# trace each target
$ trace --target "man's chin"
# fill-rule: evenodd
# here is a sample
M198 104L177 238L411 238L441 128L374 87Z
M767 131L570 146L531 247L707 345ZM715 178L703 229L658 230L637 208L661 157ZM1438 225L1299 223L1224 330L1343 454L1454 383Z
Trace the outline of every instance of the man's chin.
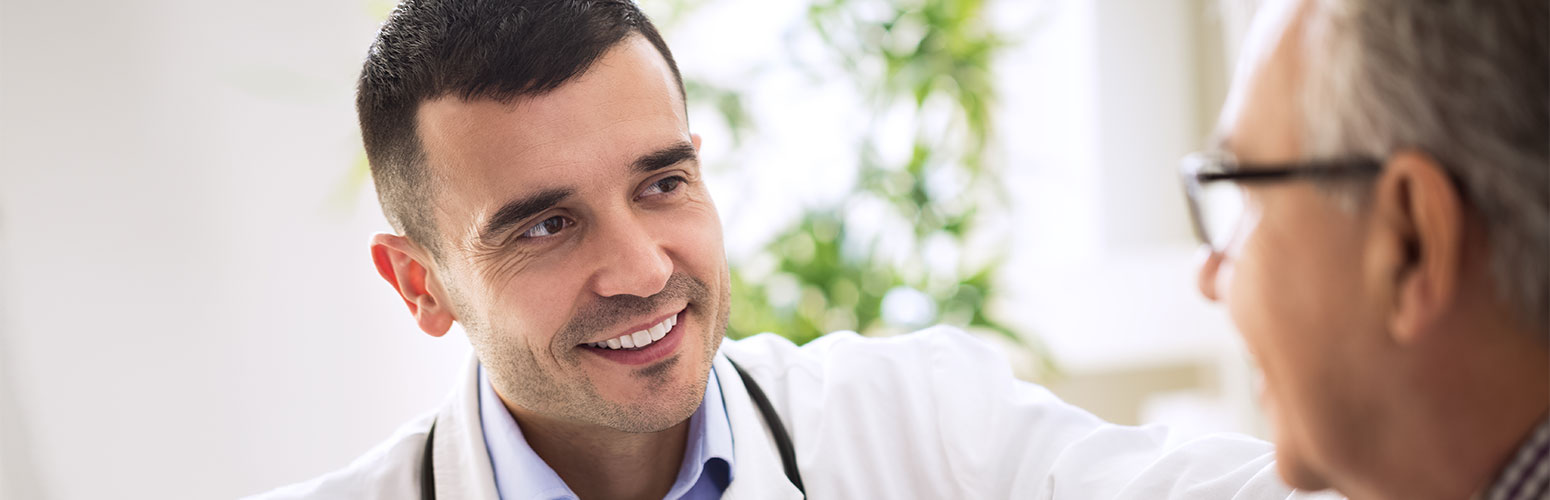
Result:
M687 420L703 402L707 380L706 374L696 369L697 356L681 353L659 363L637 368L606 367L605 374L594 380L601 396L616 410L607 419L607 426L623 432L649 433L666 430Z
M649 433L667 430L688 420L702 404L704 395L703 384L686 383L667 388L665 391L649 394L647 398L631 397L615 401L614 406L620 410L611 420L609 427L622 432L641 433Z
M1289 486L1306 491L1315 491L1327 489L1332 487L1325 478L1307 465L1301 458L1294 453L1287 453L1286 448L1278 443L1277 454L1277 469L1280 476Z
M1301 490L1314 491L1331 488L1327 479L1311 465L1304 443L1289 434L1288 420L1278 413L1268 412L1272 421L1271 425L1275 427L1275 451L1278 473L1288 485Z
M705 320L691 307L665 337L648 348L664 349L641 359L622 359L607 352L587 352L582 363L597 393L614 411L604 418L608 427L624 432L646 433L667 430L687 420L702 404L715 351L706 347L707 340L714 332L707 331Z

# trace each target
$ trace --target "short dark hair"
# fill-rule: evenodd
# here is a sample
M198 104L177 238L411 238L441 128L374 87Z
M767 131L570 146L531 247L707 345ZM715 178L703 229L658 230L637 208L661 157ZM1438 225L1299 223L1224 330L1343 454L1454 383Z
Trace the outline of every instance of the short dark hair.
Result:
M438 256L441 250L430 205L433 190L416 124L417 110L422 102L452 95L463 100L486 99L509 103L519 98L545 94L580 76L603 54L635 33L641 35L657 49L671 70L682 95L683 81L668 47L651 22L631 0L405 0L392 11L369 51L358 82L357 110L367 157L383 212L393 228Z

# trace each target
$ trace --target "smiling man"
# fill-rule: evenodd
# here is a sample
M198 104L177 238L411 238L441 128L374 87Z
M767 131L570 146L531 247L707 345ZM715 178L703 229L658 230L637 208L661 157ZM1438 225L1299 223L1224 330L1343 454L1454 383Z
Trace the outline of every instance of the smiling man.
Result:
M635 491L667 492L683 456L691 418L705 395L711 361L722 339L728 311L728 280L717 216L696 162L697 138L689 134L675 76L648 38L626 35L597 59L592 70L536 98L510 101L443 96L426 99L418 108L418 134L437 188L435 235L416 240L396 235L378 235L372 253L384 277L395 285L427 333L442 335L454 320L462 322L484 368L484 377L500 398L487 401L510 409L531 448L583 497L622 498ZM440 248L415 245L433 238L446 243ZM368 124L377 117L363 111Z
M374 263L426 333L439 337L460 322L475 356L444 407L417 420L343 470L271 493L272 498L680 499L735 498L1287 498L1265 443L1232 435L1179 443L1163 429L1113 426L1058 400L1043 388L1016 380L995 351L948 327L883 340L835 333L800 348L772 334L726 342L729 278L718 217L697 161L700 139L688 129L683 88L672 55L648 20L628 0L409 0L387 20L361 74L358 103L362 131L383 210L398 234L376 235L371 246Z
M492 467L496 484L506 497L525 498L528 492L571 490L585 498L680 497L718 493L730 483L731 437L722 405L701 405L706 396L720 393L709 373L728 319L728 280L718 217L697 165L698 137L689 134L679 76L663 41L633 5L620 2L406 2L384 28L362 75L359 103L363 132L386 214L403 235L377 235L371 250L381 275L397 289L425 332L438 337L460 321L479 358L480 415ZM468 51L449 58L436 50Z
M1280 471L1290 483L1307 489L1332 488L1359 499L1550 499L1550 149L1550 4L1542 0L1290 0L1272 2L1255 22L1248 49L1222 117L1220 149L1186 159L1184 177L1200 234L1211 250L1199 274L1202 294L1225 304L1264 373L1266 407L1275 425Z

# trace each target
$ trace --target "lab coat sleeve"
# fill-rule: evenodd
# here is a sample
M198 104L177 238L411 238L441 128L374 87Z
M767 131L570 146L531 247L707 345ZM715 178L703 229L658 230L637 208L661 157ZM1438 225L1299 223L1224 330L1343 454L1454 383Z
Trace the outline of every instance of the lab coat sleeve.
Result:
M1247 437L1223 434L1180 442L1163 426L1137 427L1113 425L1060 400L1043 387L1014 378L1006 361L992 348L955 329L941 328L925 333L920 342L929 354L928 379L933 388L944 450L961 477L973 478L963 487L984 498L1117 499L1282 499L1298 497L1277 478L1272 449L1267 443Z
M1165 428L1116 426L1063 402L1043 387L1015 379L1006 360L995 349L955 328L938 327L911 334L873 340L850 333L831 334L799 348L773 336L757 336L727 350L753 372L791 419L789 424L810 498L1007 498L1030 499L1298 499L1275 475L1271 446L1255 439L1225 435L1178 443Z

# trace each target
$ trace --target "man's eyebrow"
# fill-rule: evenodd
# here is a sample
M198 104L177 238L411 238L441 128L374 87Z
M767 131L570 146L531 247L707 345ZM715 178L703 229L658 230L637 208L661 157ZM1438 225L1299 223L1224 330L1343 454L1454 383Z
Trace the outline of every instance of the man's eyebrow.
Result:
M641 173L647 173L672 166L687 160L692 160L696 158L697 152L692 144L685 142L680 142L643 156L637 159L633 165L634 170Z
M551 208L574 194L574 190L567 188L556 188L541 191L535 194L506 203L490 217L480 235L480 240L487 241L514 225L519 223L535 214Z

